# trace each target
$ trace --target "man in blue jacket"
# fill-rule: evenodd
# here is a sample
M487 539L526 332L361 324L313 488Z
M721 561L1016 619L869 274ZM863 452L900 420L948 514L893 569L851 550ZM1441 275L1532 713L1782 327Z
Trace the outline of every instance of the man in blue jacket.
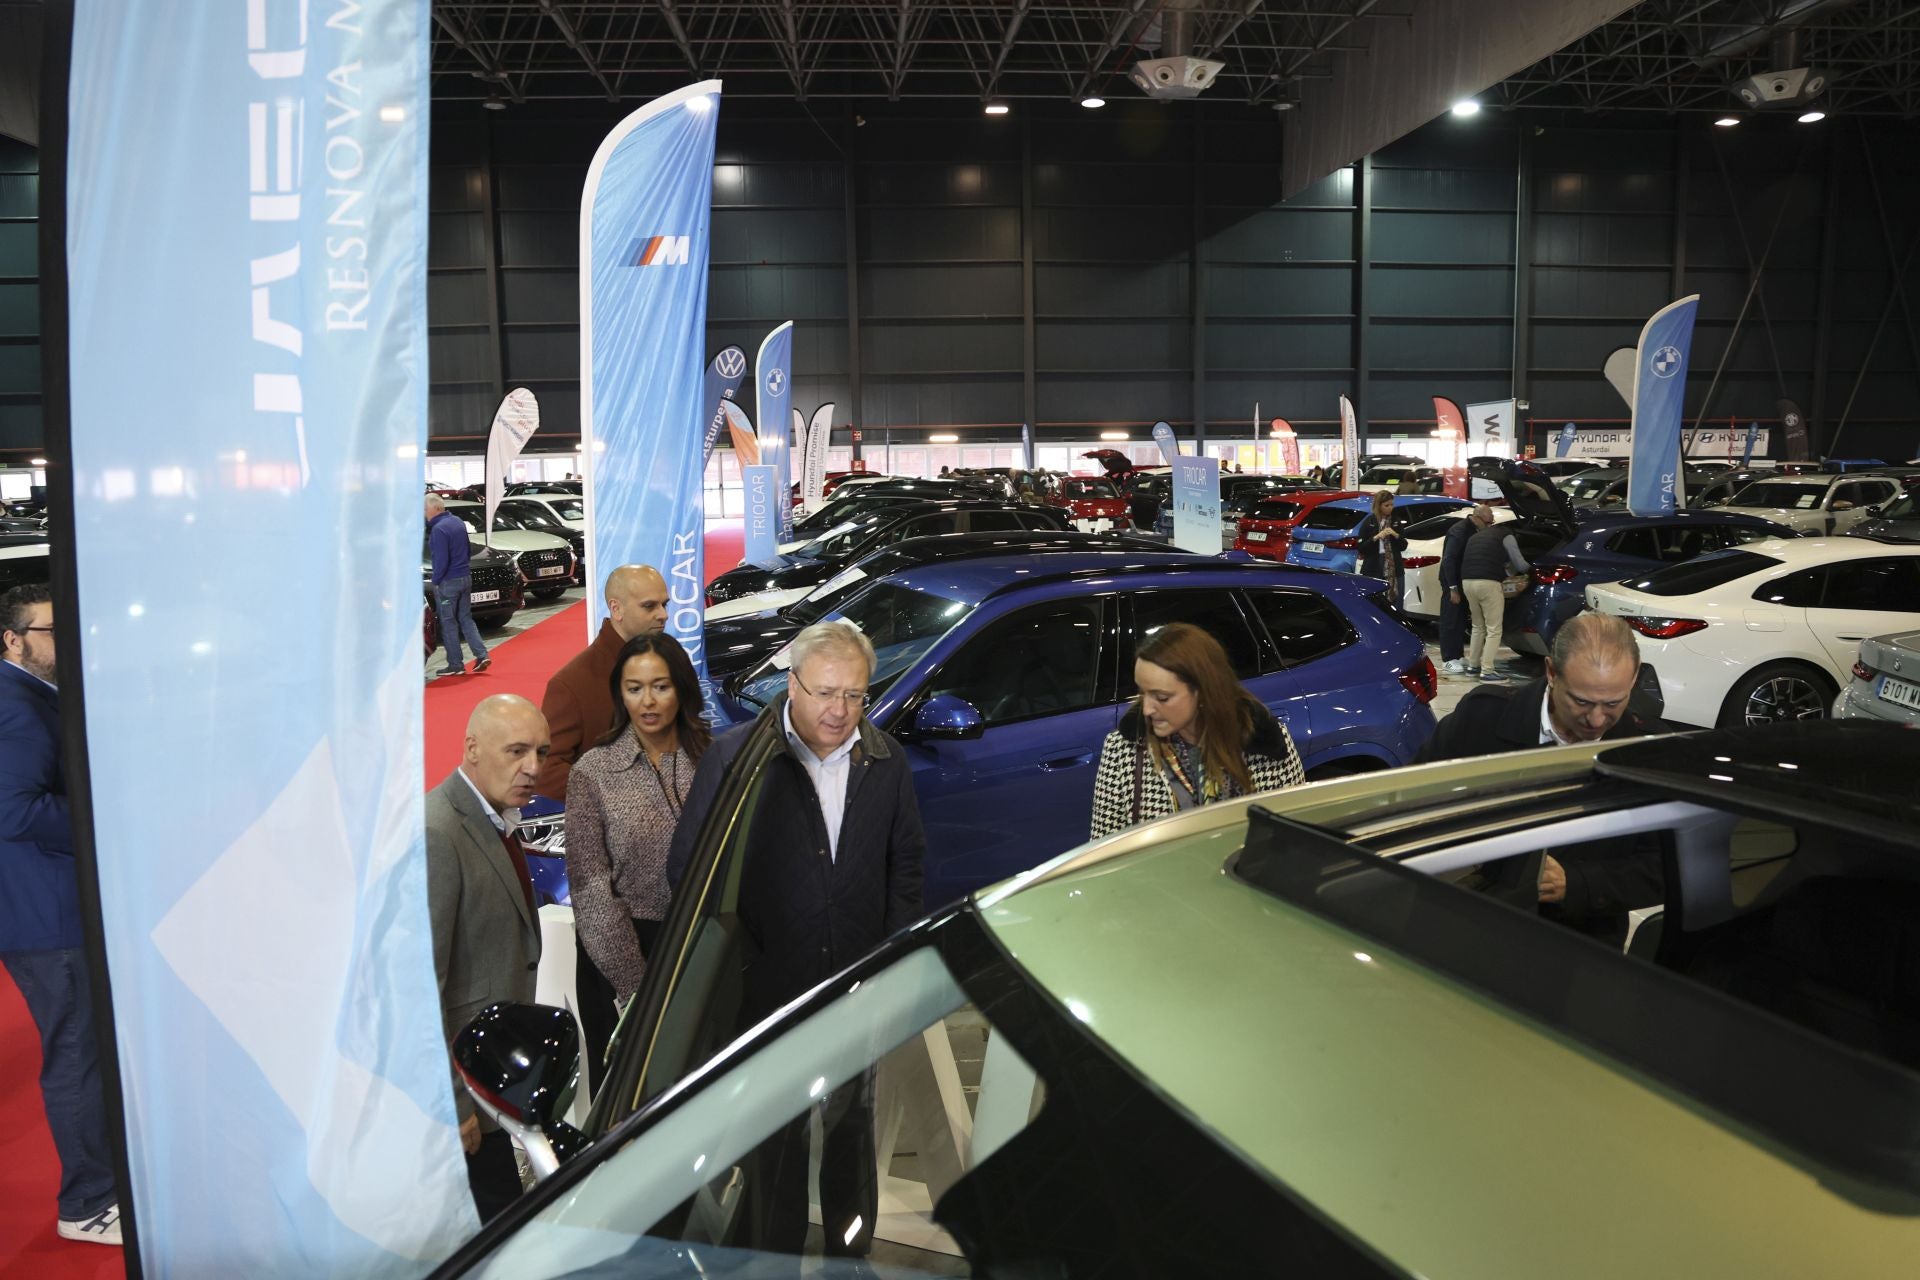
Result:
M52 598L47 586L15 586L0 599L0 780L0 960L19 988L40 1033L43 1063L40 1081L48 1122L61 1164L57 1232L64 1239L120 1245L122 1241L80 921L71 824L60 751Z
M492 662L471 613L471 578L468 527L461 519L447 512L442 499L431 494L425 498L425 513L428 523L432 581L447 663L441 675L462 675L467 672L461 646L462 638L475 655L474 673L486 670Z

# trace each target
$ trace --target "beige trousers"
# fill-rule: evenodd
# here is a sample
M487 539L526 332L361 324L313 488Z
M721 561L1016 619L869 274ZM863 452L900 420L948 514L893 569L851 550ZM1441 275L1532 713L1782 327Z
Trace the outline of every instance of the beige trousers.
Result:
M1471 632L1465 656L1468 669L1483 672L1493 670L1502 641L1505 598L1500 580L1468 579L1463 581L1462 587L1471 616Z

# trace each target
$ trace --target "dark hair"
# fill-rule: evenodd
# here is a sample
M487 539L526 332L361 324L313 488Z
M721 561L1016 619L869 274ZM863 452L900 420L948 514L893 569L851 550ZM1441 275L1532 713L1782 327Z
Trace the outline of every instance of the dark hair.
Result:
M41 583L19 585L7 590L0 598L0 628L24 636L25 628L31 625L31 606L52 603L53 599L50 585Z
M1178 622L1164 625L1136 645L1136 658L1166 669L1196 692L1197 742L1208 769L1217 776L1230 776L1244 793L1255 790L1243 751L1254 730L1256 700L1241 686L1219 641L1198 626ZM1157 755L1163 749L1148 731L1149 750Z
M663 633L638 635L627 641L618 654L609 678L613 715L612 726L596 745L606 745L617 741L628 732L631 724L621 687L626 664L633 658L653 653L664 662L678 699L676 722L678 745L696 762L711 742L711 730L700 717L703 700L692 662L680 643L670 635Z

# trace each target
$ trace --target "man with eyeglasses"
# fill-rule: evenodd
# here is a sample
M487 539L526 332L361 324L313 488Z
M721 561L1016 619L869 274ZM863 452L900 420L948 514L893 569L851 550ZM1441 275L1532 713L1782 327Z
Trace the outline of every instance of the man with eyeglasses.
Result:
M739 1024L743 1030L850 963L920 916L924 840L908 759L899 743L864 718L875 655L869 639L849 622L833 619L807 627L788 646L788 688L760 714L779 724L785 749L769 763L750 823L737 919L750 940ZM871 1100L867 1080L859 1077L818 1102L823 1134L818 1190L827 1256L863 1257L869 1250L878 1205ZM809 1235L809 1112L761 1144L753 1208L755 1246L769 1250L800 1254ZM702 758L673 838L667 868L668 884L678 888L713 800L754 727L747 724L718 737Z
M61 758L52 595L45 585L25 585L0 595L0 639L5 651L0 666L0 883L0 961L17 984L41 1035L41 1087L48 1123L61 1166L56 1234L67 1240L121 1245L122 1237L93 1023L89 972L83 947L71 821Z

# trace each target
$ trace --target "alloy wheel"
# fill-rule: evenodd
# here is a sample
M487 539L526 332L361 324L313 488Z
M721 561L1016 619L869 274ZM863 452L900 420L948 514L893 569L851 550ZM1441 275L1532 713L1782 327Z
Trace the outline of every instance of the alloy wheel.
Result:
M1787 721L1826 718L1828 701L1812 680L1800 675L1780 674L1764 680L1749 693L1743 709L1743 721L1750 725Z

